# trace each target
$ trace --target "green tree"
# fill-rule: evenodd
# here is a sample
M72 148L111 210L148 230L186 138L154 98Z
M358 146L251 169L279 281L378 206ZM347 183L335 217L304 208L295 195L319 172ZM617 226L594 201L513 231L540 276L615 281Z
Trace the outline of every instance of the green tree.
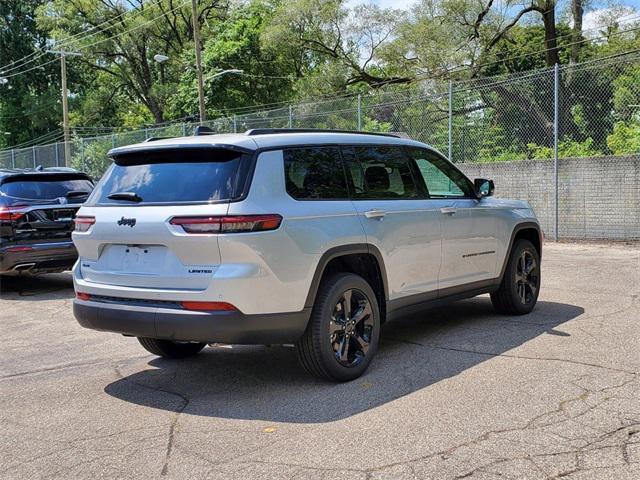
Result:
M1 0L0 5L0 66L4 67L0 73L0 147L27 142L58 128L61 118L59 79L59 63L49 61L56 59L52 56L38 55L46 47L47 35L35 23L35 10L43 4L43 0ZM26 57L25 62L18 61Z

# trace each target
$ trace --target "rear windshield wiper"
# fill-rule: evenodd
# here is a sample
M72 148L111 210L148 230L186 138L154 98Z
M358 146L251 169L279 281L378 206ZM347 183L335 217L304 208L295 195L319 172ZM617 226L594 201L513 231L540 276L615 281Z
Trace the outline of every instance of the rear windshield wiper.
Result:
M64 195L67 198L73 198L87 196L91 193L88 191L80 190L76 190L74 191L70 191Z
M114 200L123 200L135 202L141 202L144 200L139 195L134 192L114 192L116 193L109 194L107 198Z

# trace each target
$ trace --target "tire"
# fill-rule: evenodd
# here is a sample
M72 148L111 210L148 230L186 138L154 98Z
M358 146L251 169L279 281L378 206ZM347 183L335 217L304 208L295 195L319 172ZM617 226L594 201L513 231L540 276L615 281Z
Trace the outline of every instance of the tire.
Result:
M323 379L341 382L353 380L361 376L368 367L377 350L380 332L380 315L379 306L374 292L370 285L360 276L348 273L340 273L323 280L319 289L306 330L296 345L296 350L300 363L311 374ZM343 314L348 309L348 316Z
M148 352L165 358L174 359L179 359L193 356L200 352L206 345L205 343L174 342L174 341L159 339L142 337L138 337L139 342Z
M495 310L499 313L513 315L523 315L532 311L536 304L539 295L541 275L540 266L540 256L533 244L527 240L521 239L515 242L509 256L508 262L499 289L491 294L491 300ZM525 275L521 274L524 266Z

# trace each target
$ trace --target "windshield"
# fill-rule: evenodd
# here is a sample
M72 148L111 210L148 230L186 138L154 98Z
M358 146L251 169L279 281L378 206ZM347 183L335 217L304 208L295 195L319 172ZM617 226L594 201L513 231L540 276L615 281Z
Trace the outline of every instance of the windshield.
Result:
M215 154L202 154L209 157L196 161L179 161L169 158L159 160L154 157L153 162L145 163L143 158L132 164L114 164L110 167L96 187L94 193L89 200L89 204L119 204L205 202L214 202L234 198L237 189L238 171L242 156L237 154L229 159L229 155L222 156L219 160L215 158Z
M77 203L82 203L93 189L92 183L86 179L49 179L47 180L34 178L27 180L8 181L0 185L0 195L7 197L14 200L49 201L64 198L64 202Z

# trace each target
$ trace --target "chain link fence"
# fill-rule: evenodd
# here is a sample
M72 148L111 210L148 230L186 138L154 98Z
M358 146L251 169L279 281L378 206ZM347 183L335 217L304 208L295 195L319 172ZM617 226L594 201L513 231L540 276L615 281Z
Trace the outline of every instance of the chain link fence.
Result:
M640 240L640 53L614 58L515 75L508 75L457 82L426 80L408 86L380 88L372 95L352 95L261 110L205 122L207 126L219 133L240 132L253 128L318 128L402 133L431 145L450 157L470 177L492 178L497 183L496 196L526 200L533 206L548 237L558 239ZM152 137L170 137L192 135L196 123L178 123L94 137L74 137L70 147L70 159L65 159L64 143L0 151L0 166L26 168L70 165L98 177L110 163L106 155L109 149L142 141Z

